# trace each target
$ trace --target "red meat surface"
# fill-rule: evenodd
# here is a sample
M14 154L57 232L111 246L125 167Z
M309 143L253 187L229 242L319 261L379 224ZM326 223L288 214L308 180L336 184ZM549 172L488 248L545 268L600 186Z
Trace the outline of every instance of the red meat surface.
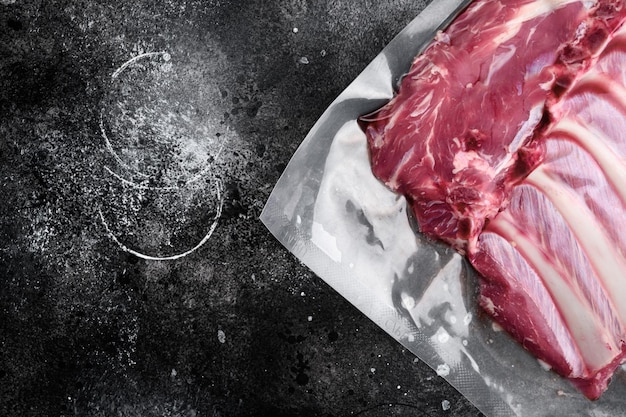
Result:
M367 137L373 173L391 189L407 197L422 233L448 243L466 256L481 276L480 301L482 308L527 349L575 385L591 400L600 397L616 367L626 359L626 102L626 15L625 1L519 0L483 0L472 3L413 63L394 98L386 106L360 120Z

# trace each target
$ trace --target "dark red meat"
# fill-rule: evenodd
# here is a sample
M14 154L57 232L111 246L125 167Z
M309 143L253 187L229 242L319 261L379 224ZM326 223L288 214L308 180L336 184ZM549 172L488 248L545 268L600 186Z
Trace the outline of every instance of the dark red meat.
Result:
M482 276L480 301L483 308L527 349L573 383L589 398L599 398L615 368L626 359L626 235L626 142L626 71L626 30L621 26L626 17L625 1L484 0L475 2L416 59L395 96L384 108L360 120L368 139L373 173L395 191L407 196L423 233L449 243L466 256Z

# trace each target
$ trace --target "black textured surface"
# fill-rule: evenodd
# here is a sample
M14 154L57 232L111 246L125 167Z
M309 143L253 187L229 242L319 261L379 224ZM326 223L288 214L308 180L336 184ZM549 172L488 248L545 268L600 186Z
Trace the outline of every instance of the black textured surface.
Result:
M282 0L260 1L181 0L95 1L1 0L0 5L0 276L0 416L390 416L480 416L479 412L446 383L305 268L269 235L257 218L273 186L305 134L328 105L403 26L420 11L424 3L406 0L375 2ZM217 226L206 243L186 256L170 261L145 260L129 251L164 257L186 252L208 235L217 216Z

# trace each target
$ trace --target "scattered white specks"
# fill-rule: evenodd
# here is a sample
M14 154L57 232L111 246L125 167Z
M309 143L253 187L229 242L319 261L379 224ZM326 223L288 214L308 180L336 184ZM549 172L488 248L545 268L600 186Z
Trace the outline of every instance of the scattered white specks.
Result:
M371 369L370 367L370 372L373 373L377 372L376 371L376 368L372 367Z
M309 57L304 56L299 59L299 63L300 63L305 65L310 63L309 59L307 58Z
M408 334L407 340L409 341L407 342L413 343L415 340L415 336L412 334Z
M451 406L450 401L446 400L443 400L441 404L443 410L446 411L450 410Z
M443 377L445 377L449 375L450 373L450 367L446 364L441 364L437 367L436 371L437 375Z
M162 59L166 62L170 61L171 57L171 56L168 52L164 52L162 56Z
M293 33L298 33L299 29L296 27L295 27L292 29Z
M323 48L320 52L320 56L325 57L327 55L327 51L324 49Z
M313 319L313 317L312 316L308 316L307 319L310 323Z
M418 363L419 361L419 357L418 359L417 357L413 359L413 363Z
M464 339L462 342L463 346L467 347L468 345L468 340Z
M397 388L399 391L401 389L401 385L397 385L396 389Z
M306 295L306 294L303 290L300 294L301 297L305 297Z
M219 342L223 344L226 340L226 336L224 331L220 329L217 333L218 339Z
M463 321L464 325L468 326L471 322L473 318L472 314L471 313L467 313L465 316Z
M177 376L177 372L173 367L170 374L171 379L172 378L175 378Z
M221 192L222 185L221 182L217 182L217 197L219 200L219 205L215 216L213 222L210 226L206 235L192 248L186 251L170 256L155 256L147 255L129 248L120 241L111 230L103 215L102 211L99 208L98 212L102 223L110 238L124 251L146 260L161 261L165 261L176 260L187 256L194 252L204 245L211 237L218 224L218 220L221 216L222 209L224 202Z

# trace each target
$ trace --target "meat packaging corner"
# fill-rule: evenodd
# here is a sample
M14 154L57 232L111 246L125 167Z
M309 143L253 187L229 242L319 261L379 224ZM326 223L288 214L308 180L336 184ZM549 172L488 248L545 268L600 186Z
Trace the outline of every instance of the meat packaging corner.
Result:
M392 336L435 370L488 416L619 415L626 407L626 387L623 370L619 370L609 388L599 400L590 402L567 381L550 371L480 312L478 305L478 280L473 269L453 250L443 245L435 244L416 233L405 199L392 192L372 175L366 137L356 121L359 117L381 107L394 96L394 87L409 68L414 57L423 51L441 29L447 26L470 1L438 0L429 4L366 68L331 105L313 127L293 157L274 189L261 216L262 221L281 243L313 271Z

